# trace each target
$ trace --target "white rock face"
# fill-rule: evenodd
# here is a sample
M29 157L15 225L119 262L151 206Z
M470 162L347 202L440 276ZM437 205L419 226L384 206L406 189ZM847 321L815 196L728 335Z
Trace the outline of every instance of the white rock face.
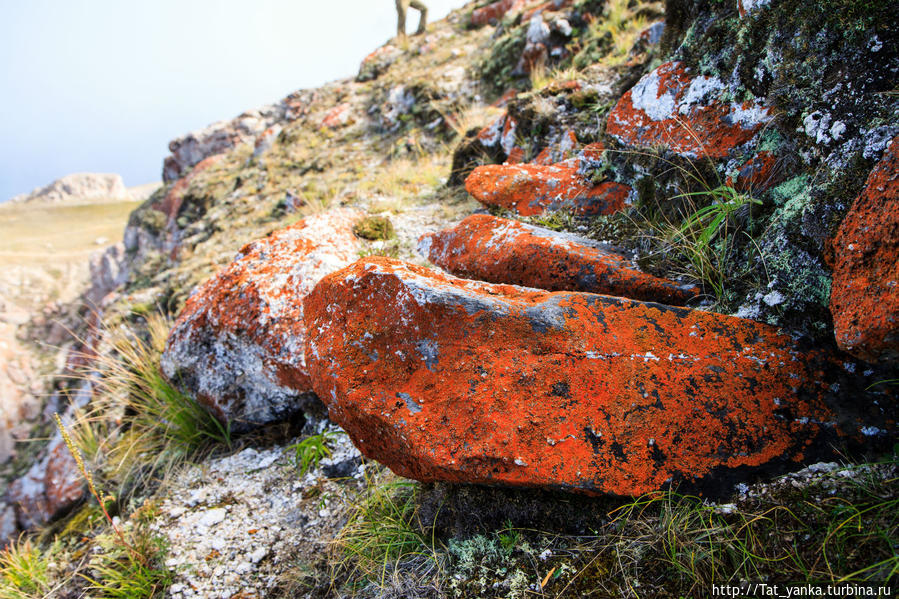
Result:
M131 201L132 197L126 188L120 175L113 174L78 173L65 176L42 188L36 189L29 194L24 194L13 197L10 201L14 203L31 203L66 204Z

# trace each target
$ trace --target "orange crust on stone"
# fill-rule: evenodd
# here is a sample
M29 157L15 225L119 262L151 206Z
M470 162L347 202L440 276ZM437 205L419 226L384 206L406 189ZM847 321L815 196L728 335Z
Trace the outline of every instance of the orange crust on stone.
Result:
M521 285L554 291L577 291L606 294L676 305L682 305L700 293L696 286L686 286L642 272L626 257L590 244L588 240L488 215L472 215L454 227L421 237L419 245L431 262L458 276L491 282Z
M792 339L763 324L727 316L591 294L540 291L464 280L386 258L367 258L324 278L306 300L307 360L317 395L329 406L331 418L344 427L364 454L385 464L400 475L422 480L559 488L591 494L639 495L679 481L699 481L723 469L761 466L777 460L799 460L834 416L821 399L823 371L810 366L814 356L797 350Z

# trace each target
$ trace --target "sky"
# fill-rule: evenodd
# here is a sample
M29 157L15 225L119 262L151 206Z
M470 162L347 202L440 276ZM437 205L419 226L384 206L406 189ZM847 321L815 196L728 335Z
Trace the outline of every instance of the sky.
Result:
M169 141L187 132L265 104L275 102L291 92L355 74L362 58L395 34L396 16L393 0L151 0L0 0L0 82L0 201L43 186L64 175L77 172L121 173L127 187L158 181ZM432 21L465 4L465 0L426 0ZM412 9L407 20L410 32L417 26L418 13Z

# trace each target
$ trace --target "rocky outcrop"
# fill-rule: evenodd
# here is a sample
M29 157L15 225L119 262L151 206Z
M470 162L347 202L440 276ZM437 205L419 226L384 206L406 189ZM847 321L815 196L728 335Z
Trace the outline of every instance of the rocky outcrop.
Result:
M356 82L363 82L375 79L387 70L402 54L402 50L393 46L388 44L377 49L365 57L361 63L359 72L356 78Z
M348 209L339 209L309 217L245 246L233 262L194 292L188 300L170 334L162 360L162 371L172 382L208 407L220 420L231 423L232 430L240 431L285 417L302 409L310 394L312 387L304 357L303 299L323 276L346 266L357 258L360 246L351 229L362 214Z
M458 276L492 282L521 285L555 291L578 291L607 294L642 300L681 305L700 292L696 287L658 278L642 272L626 257L590 240L488 215L472 215L453 228L423 236L419 245L419 251L433 263Z
M84 496L83 480L77 466L61 436L56 433L43 458L33 464L26 474L11 484L8 493L10 501L15 505L18 524L23 530L46 524L69 509Z
M587 493L640 494L680 482L709 487L715 480L745 477L752 468L781 466L813 458L813 448L837 419L822 399L828 388L823 369L835 367L826 356L802 351L791 338L764 324L727 316L591 294L555 293L463 280L390 259L369 257L323 279L306 300L307 362L315 390L361 450L402 475L417 479L561 488Z
M36 189L30 193L13 197L9 202L18 203L67 204L128 201L132 199L120 175L112 174L80 173L65 176L42 188Z
M731 101L732 92L726 83L714 76L695 75L679 61L664 63L645 76L630 90L623 95L610 114L606 131L625 145L634 148L645 148L666 144L672 151L688 158L725 158L737 147L749 141L772 117L769 108L757 100L739 102Z
M532 164L514 165L486 165L475 168L465 181L466 190L476 199L486 206L504 208L522 216L539 215L546 211L567 208L583 215L608 215L622 210L627 204L631 188L623 184L607 181L595 185L579 173L579 160L573 159L549 166Z
M13 324L5 321L4 314L0 311L0 465L6 463L15 453L14 440L26 434L25 421L33 419L40 410L39 402L32 392L33 375L28 354L19 344L15 334L16 328ZM0 310L4 302L0 300Z
M199 130L193 131L170 142L168 147L171 154L164 160L162 177L164 182L169 183L181 177L206 158L225 152L238 145L246 143L255 144L258 138L273 126L292 121L306 112L309 100L305 92L297 92L277 103L246 112L231 120L219 121Z
M45 524L64 514L85 497L85 481L59 430L54 430L51 440L25 475L13 481L8 490L8 500L15 509L17 522L20 528L24 530ZM61 419L65 426L71 426L73 410L77 408L84 408L90 400L92 391L90 382L83 381L73 396L72 405L68 406Z
M471 19L471 25L475 27L481 27L491 23L495 23L500 19L508 12L514 10L520 10L527 4L526 0L499 0L484 6L476 9L472 12Z
M833 243L835 263L830 308L834 318L835 334L839 347L866 361L896 361L899 357L899 136L888 145L883 157L869 175L864 191L855 201L842 223Z

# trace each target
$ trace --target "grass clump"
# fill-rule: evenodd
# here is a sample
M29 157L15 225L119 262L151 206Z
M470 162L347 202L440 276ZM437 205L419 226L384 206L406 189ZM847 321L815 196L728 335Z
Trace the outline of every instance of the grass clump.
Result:
M149 599L165 596L165 591L172 583L173 573L164 566L164 558L166 554L166 545L164 539L149 530L149 523L142 515L135 515L119 533L125 540L126 546L118 535L107 534L96 537L95 543L99 550L92 558L89 565L90 575L83 575L98 596L111 599Z
M397 588L408 588L417 584L432 588L440 579L441 563L433 534L433 528L424 526L419 520L417 510L418 484L391 476L376 475L355 505L346 524L331 546L334 562L331 580L344 580L344 586L351 590Z
M320 434L310 436L295 444L288 447L287 451L293 451L295 455L295 464L300 471L301 475L305 475L309 470L317 467L321 460L332 455L332 450L327 444L343 432L339 431L326 431Z
M20 540L0 550L0 599L37 599L47 596L51 591L51 574L50 569L51 551L42 552L28 539Z
M719 300L724 297L732 271L731 262L736 258L737 236L751 220L751 207L762 202L727 185L721 185L715 188L677 195L671 199L686 199L680 222L674 222L666 218L652 226L667 255L671 256L680 269L680 274L702 282Z
M89 413L77 414L71 434L76 447L91 461L102 462L101 474L124 485L135 481L136 476L145 480L157 473L216 444L230 446L231 436L229 426L221 423L204 407L172 385L161 373L160 359L171 324L159 314L145 317L146 332L142 335L124 326L109 333L113 351L95 357L93 363L100 375L89 377L98 394ZM110 424L110 415L117 419Z

